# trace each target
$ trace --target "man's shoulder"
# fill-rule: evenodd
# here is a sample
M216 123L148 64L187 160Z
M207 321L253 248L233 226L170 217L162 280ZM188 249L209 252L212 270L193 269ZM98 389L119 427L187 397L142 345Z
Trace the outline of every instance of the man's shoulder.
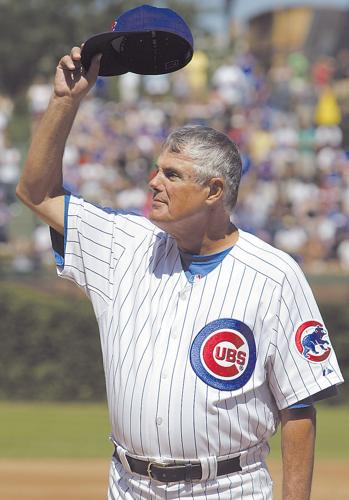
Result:
M267 273L272 272L272 276L278 276L277 281L282 281L286 275L295 275L302 272L297 262L287 253L275 247L261 238L246 231L239 230L239 237L238 244L242 255L245 255L247 261L252 259L254 265L258 266L258 269Z
M83 210L86 216L99 218L101 225L103 222L108 223L116 224L120 227L124 228L128 227L133 231L142 231L150 232L157 235L160 234L165 234L156 226L142 213L135 211L108 207L89 201L77 196L70 195L70 204L72 205L83 206Z

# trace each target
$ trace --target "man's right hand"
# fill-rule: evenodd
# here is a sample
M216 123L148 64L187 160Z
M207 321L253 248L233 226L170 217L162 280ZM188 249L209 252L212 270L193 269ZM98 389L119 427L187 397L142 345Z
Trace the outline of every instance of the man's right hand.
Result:
M69 55L66 55L61 58L57 67L54 83L54 94L58 97L70 97L74 99L82 99L88 92L95 83L98 76L101 54L95 55L87 73L81 65L81 48L77 47L73 47Z

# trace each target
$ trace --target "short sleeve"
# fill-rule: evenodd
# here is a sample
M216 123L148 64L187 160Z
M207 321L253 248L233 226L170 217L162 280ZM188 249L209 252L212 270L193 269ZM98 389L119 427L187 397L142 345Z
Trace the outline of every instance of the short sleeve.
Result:
M292 260L289 270L285 275L280 291L279 306L275 323L276 327L272 333L268 363L268 375L269 385L279 409L283 409L312 396L330 387L343 382L343 380L329 335L309 285L303 273L297 264Z
M58 276L70 279L83 289L86 294L93 302L97 316L111 301L111 291L113 283L114 258L113 245L114 219L115 215L72 195L66 194L65 199L64 238L51 228L51 236Z
M336 386L332 386L312 395L288 407L291 409L296 409L308 407L313 405L319 401L321 401L325 399L330 398L337 395L338 391Z

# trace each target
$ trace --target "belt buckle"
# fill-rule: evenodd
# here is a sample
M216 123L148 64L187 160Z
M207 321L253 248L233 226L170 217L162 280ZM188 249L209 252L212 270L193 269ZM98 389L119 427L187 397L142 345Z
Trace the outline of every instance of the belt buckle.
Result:
M154 478L152 474L151 467L154 465L160 467L165 468L170 465L169 464L169 463L165 461L149 461L147 468L147 473L149 478L153 480L156 480L156 478Z

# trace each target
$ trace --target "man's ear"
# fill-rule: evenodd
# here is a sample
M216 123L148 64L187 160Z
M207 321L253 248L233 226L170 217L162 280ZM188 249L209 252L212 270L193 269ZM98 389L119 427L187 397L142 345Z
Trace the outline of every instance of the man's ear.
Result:
M216 202L223 197L224 193L224 183L222 179L217 177L218 178L211 178L208 183L209 191L207 198L207 200L210 204Z

